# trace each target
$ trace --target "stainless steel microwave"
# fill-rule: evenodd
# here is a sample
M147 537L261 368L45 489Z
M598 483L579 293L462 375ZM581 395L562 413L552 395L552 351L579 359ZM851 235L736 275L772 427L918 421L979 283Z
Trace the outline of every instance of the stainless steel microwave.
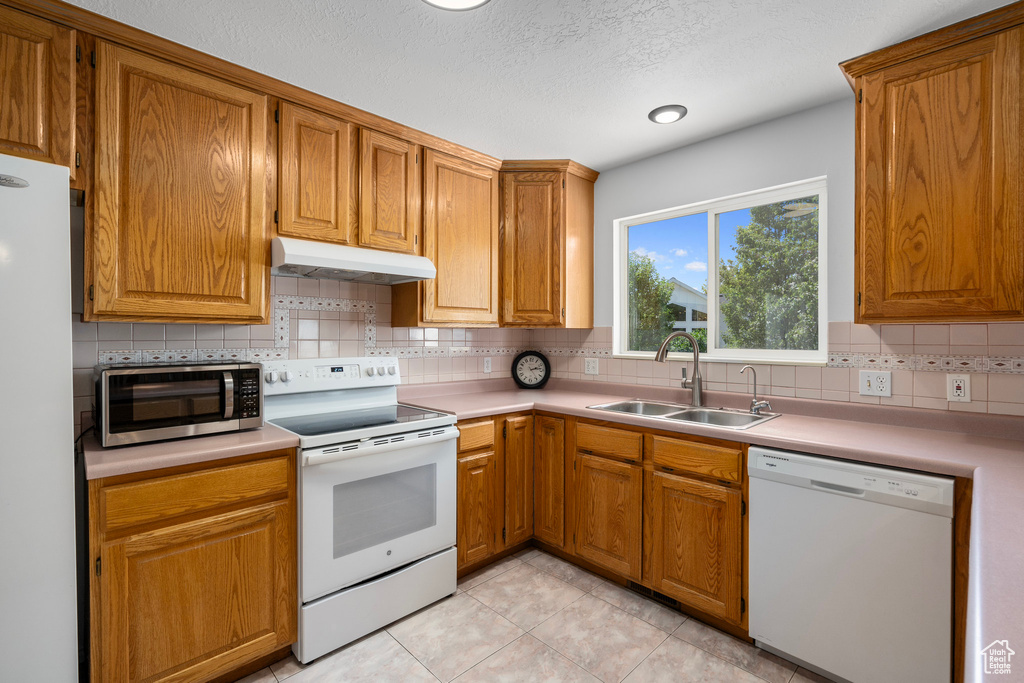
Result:
M95 384L94 423L102 446L117 446L255 428L263 426L263 401L262 366L257 363L233 364L136 366L96 366L94 372Z

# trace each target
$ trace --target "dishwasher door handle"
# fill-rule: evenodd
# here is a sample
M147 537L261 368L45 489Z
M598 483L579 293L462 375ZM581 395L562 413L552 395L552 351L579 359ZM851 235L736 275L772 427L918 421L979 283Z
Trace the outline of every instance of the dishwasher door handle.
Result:
M821 481L811 480L811 487L817 489L826 491L832 493L836 493L853 497L863 498L866 495L864 490Z

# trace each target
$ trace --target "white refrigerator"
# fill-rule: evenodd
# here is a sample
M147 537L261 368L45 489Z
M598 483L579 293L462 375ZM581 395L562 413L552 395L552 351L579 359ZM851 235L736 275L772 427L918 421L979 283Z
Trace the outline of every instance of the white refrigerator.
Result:
M69 195L69 171L63 167L0 154L0 408L0 547L5 550L0 566L0 681L76 681L78 676L75 551L75 492L74 488Z

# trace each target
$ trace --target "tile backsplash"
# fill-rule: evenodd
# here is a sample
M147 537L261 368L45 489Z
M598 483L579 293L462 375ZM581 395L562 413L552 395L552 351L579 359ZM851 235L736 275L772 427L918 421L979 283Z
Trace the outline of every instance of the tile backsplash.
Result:
M273 278L273 322L265 325L229 325L73 322L73 357L76 430L81 412L90 410L93 391L90 373L97 362L148 363L229 359L248 360L386 355L398 357L404 382L411 384L508 377L513 356L524 349L539 349L549 356L553 377L657 386L677 386L685 363L611 358L612 330L606 327L589 330L531 329L391 328L391 287L289 278ZM836 321L829 324L829 357L827 367L757 365L759 391L769 395L1024 416L1024 323L861 325ZM741 363L701 363L707 390L750 393L750 378L739 373ZM892 397L859 396L858 370L874 367L892 370ZM946 402L945 373L953 371L971 374L971 403ZM598 375L584 375L584 358L598 358ZM483 359L492 358L492 373L483 373Z

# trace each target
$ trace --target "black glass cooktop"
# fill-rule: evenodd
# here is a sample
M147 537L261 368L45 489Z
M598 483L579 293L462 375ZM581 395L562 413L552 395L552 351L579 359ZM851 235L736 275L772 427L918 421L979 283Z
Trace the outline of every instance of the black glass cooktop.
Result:
M445 416L445 414L400 404L387 406L307 415L276 419L269 422L302 436L314 436L338 433L370 427L389 425L402 425Z

